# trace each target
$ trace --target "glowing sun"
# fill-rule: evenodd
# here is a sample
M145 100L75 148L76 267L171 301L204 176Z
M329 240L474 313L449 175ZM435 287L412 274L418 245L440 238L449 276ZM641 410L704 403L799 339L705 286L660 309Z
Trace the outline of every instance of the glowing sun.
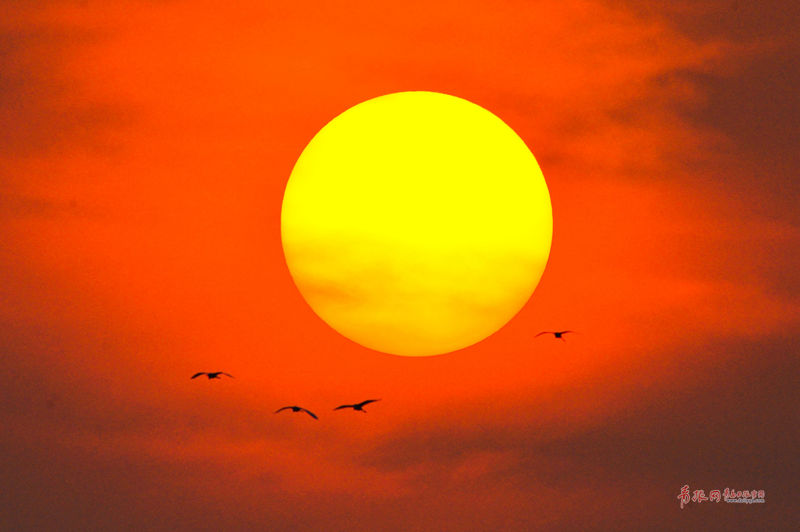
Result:
M552 238L552 213L548 188L534 156L515 132L494 114L464 99L433 92L401 92L374 98L350 108L324 126L301 153L287 184L283 201L281 225L283 247L288 267L297 287L316 314L345 337L374 350L406 356L423 356L445 353L472 345L495 332L510 320L530 298L546 266Z

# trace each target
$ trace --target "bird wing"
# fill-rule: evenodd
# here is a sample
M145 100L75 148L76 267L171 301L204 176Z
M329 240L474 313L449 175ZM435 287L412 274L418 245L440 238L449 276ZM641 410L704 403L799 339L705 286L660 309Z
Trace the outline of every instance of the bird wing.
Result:
M195 374L190 378L192 379L196 378L202 375L206 375L206 373L204 372L199 372Z
M301 410L305 412L311 416L312 418L317 419L319 418L312 412L304 408L301 408Z
M569 330L564 330L566 331L561 331L562 336L564 334L571 333L575 333L575 331Z
M352 408L356 405L341 405L333 409L336 410L347 408Z
M229 374L224 372L220 372L220 374L225 375L231 378L235 378L233 376Z
M538 337L542 335L549 334L554 334L553 332L547 331L543 331L535 335L535 337Z
M380 399L369 399L357 404L356 406L358 406L362 407L368 404L375 402L380 401Z
M292 407L290 406L285 406L275 411L274 413L278 413L284 410L288 409L292 409Z

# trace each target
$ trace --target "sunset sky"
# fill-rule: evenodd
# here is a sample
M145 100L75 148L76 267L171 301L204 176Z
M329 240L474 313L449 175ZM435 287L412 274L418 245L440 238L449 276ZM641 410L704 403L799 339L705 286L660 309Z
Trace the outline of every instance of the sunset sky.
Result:
M800 3L784 1L478 1L404 2L3 0L0 11L0 350L4 377L0 397L0 530L454 530L791 530L798 525L800 325L800 98ZM284 188L302 150L325 123L360 101L410 89L457 95L490 110L513 128L533 152L547 181L553 208L553 247L540 284L522 311L497 333L462 351L423 359L374 352L341 336L315 315L292 281L282 252L280 219ZM693 489L765 489L765 504L693 503L681 510L676 496L685 483ZM367 414L331 411L334 406L376 397ZM231 372L231 381L189 380L195 371ZM316 411L320 421L274 409L295 403ZM559 328L579 331L564 342L534 334Z

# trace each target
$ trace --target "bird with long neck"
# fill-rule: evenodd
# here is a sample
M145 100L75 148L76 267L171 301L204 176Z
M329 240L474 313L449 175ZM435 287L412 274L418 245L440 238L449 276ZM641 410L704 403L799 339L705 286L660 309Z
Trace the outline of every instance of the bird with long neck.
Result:
M276 414L280 412L285 410L290 409L294 412L305 412L314 419L318 419L317 415L310 411L302 407L294 405L295 406L286 406L279 409L274 412Z
M568 330L565 330L561 331L543 331L534 336L538 337L542 335L549 334L553 334L555 339L560 339L565 342L563 335L567 334L568 333L575 333L575 331Z
M354 404L347 404L338 406L333 410L338 410L347 408L351 408L356 411L359 411L365 413L367 412L362 408L366 405L375 402L380 401L380 399L370 399Z

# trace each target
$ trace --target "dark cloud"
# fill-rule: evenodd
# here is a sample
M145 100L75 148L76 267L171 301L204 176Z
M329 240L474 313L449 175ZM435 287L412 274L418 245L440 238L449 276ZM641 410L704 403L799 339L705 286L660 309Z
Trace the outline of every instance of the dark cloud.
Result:
M28 196L11 192L6 193L0 192L0 220L6 218L10 219L43 218L57 218L67 216L97 218L101 214L85 206L75 198L71 199L47 199L42 197Z
M103 36L99 31L80 28L53 27L32 22L20 28L0 28L0 151L3 159L20 156L28 157L79 146L93 153L106 150L112 147L104 137L110 128L119 127L129 121L130 115L120 107L106 102L93 101L82 93L78 80L78 73L68 71L63 60L78 49L101 41Z
M796 376L800 367L796 351L800 337L786 334L757 341L729 340L701 346L684 346L684 354L667 354L662 380L652 392L641 382L636 398L607 418L582 428L580 423L565 433L562 426L550 427L539 419L550 419L540 402L519 404L516 415L503 424L492 417L498 413L491 402L483 412L475 409L471 426L449 422L447 413L397 432L360 457L360 464L388 473L417 473L415 484L420 489L449 486L459 469L488 456L490 465L474 479L476 489L507 489L531 494L546 487L564 493L585 488L596 494L613 492L621 505L634 506L618 529L658 528L658 522L668 523L667 529L703 524L710 530L721 530L738 522L774 529L789 529L790 513L784 511L799 469L793 456L799 437L797 404ZM755 508L748 513L729 506L726 512L695 507L693 515L677 513L677 492L684 483L706 491L728 487L765 489L770 498L768 509ZM574 508L571 516L560 521L567 529L580 529L575 523L587 523L597 518L588 502L585 509ZM600 520L610 525L617 517L609 507ZM533 512L538 502L532 497L529 511ZM608 391L610 398L617 392L612 384ZM705 517L696 515L702 510L708 512ZM601 380L596 386L614 382Z
M688 36L698 41L725 39L733 39L739 41L767 40L785 38L793 38L800 15L800 8L796 3L779 0L768 0L756 3L739 0L695 0L655 3L644 0L629 0L625 3L642 16L655 18L668 21Z
M794 66L800 61L800 49L792 50L784 48L758 55L731 76L716 76L699 73L691 74L692 81L698 84L706 94L706 105L693 116L701 123L713 125L736 142L736 151L754 154L762 152L766 158L792 157L792 163L797 164L796 152L793 140L800 135L800 98L797 94L796 88L800 82L800 74Z
M800 21L800 7L795 3L773 0L757 3L732 0L725 2L676 2L665 5L634 1L628 3L642 16L665 22L697 43L710 43L729 48L730 53L708 69L677 69L664 75L660 82L676 88L687 84L700 96L686 103L677 99L670 103L691 127L716 135L725 141L709 145L707 154L674 154L686 164L682 175L691 176L710 193L728 197L740 208L766 218L791 220L795 224L800 223L794 203L800 191L797 176L800 166L795 140L800 134L800 100L796 88L800 80L796 65L800 59L800 44L796 37L796 28Z
M686 176L696 174L697 180L707 185L707 190L721 196L726 196L740 208L768 219L783 219L800 225L794 200L800 193L800 185L795 177L800 169L800 162L794 141L800 134L800 98L796 90L800 77L794 65L800 60L800 50L782 47L777 50L767 50L745 59L730 72L677 72L672 75L685 79L704 94L703 103L678 110L693 127L720 135L724 140L707 153L705 164L696 157L686 158ZM730 158L730 153L736 153L735 161Z

